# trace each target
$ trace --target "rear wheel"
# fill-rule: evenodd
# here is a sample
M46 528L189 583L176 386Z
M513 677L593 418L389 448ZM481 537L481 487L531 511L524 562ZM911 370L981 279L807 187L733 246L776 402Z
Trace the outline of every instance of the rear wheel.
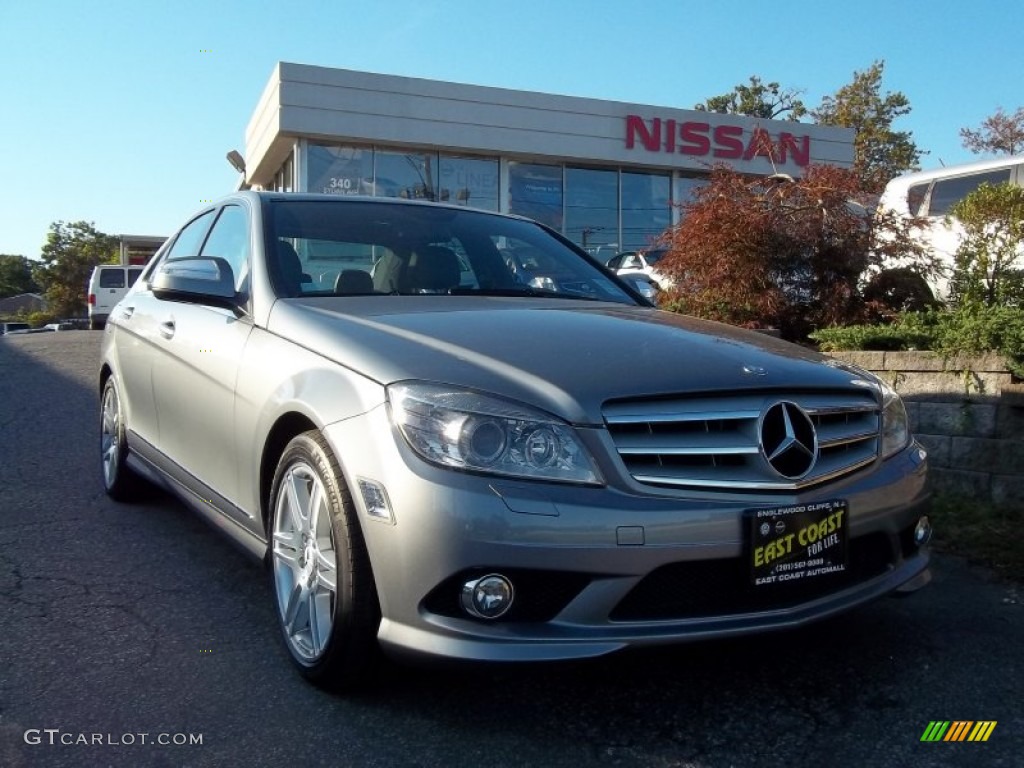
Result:
M311 431L295 437L286 447L276 470L270 498L272 521L270 558L273 588L280 629L290 656L303 675L316 685L336 689L350 689L367 683L379 654L376 635L381 619L369 560L349 491L329 446L319 432Z
M119 393L114 377L110 376L106 381L101 398L100 441L102 476L106 493L112 498L118 501L127 502L136 500L142 496L146 483L126 465L127 453L126 431Z

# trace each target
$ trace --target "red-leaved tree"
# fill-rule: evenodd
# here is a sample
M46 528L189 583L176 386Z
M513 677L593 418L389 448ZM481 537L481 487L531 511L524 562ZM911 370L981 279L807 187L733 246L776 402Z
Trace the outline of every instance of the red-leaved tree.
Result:
M785 338L800 340L816 328L866 321L888 305L893 310L909 308L908 304L927 300L922 277L934 268L912 234L913 221L874 213L873 197L864 193L856 172L829 165L808 166L803 178L775 177L751 179L723 166L713 169L709 182L681 207L681 222L666 233L663 240L670 250L659 267L675 283L661 297L664 307L741 326L778 328ZM878 283L872 277L897 264L915 287L908 292L902 285L866 299L864 290Z

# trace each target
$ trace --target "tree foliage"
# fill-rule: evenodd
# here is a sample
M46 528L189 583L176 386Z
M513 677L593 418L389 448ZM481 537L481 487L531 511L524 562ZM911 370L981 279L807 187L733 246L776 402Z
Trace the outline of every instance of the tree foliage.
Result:
M24 256L1 254L0 259L0 299L25 293L33 293L38 291L39 287L32 278L32 262Z
M670 250L659 267L676 282L663 299L665 307L746 327L777 327L786 339L803 339L813 329L835 324L862 321L872 317L872 305L862 296L863 276L894 259L923 271L930 265L918 241L911 236L911 227L918 222L874 214L855 171L824 165L810 165L801 179L781 182L768 178L749 179L722 165L712 170L709 184L697 190L691 202L683 204L681 221L666 233L665 241Z
M909 132L894 131L891 126L897 118L910 113L909 99L901 92L881 94L884 61L876 61L864 72L854 71L853 82L842 87L833 95L825 97L819 107L809 113L818 124L855 128L855 169L865 190L879 193L889 180L902 173L916 168L921 155Z
M994 114L984 120L977 131L962 127L959 132L964 147L977 154L997 154L1012 155L1024 152L1024 107L1019 108L1011 115L1007 115L1000 106Z
M1009 182L997 185L983 184L952 207L951 214L964 229L955 258L955 265L951 286L951 300L957 305L979 304L987 307L1002 306L1024 307L1024 189Z
M698 110L726 114L734 114L769 119L786 119L795 121L807 114L807 109L799 97L800 91L784 89L776 82L763 83L758 76L750 76L750 85L738 84L732 92L709 98L704 102L694 106Z
M62 317L81 316L85 313L87 284L92 269L99 264L117 262L118 238L97 231L93 223L82 221L67 223L59 221L51 224L46 243L42 249L42 263L35 268L34 277L43 288L51 310Z

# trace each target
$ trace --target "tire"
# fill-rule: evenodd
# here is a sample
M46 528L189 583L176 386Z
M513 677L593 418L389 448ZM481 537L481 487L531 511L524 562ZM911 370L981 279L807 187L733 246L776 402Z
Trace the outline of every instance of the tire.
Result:
M103 330L106 322L90 318L89 323L89 330Z
M128 452L126 438L126 432L119 392L113 375L107 379L101 398L100 429L100 452L102 477L106 494L118 502L131 502L143 498L147 489L145 481L131 470L126 464Z
M874 277L864 289L864 298L868 301L876 302L891 310L903 312L926 310L939 304L925 278L910 269L901 268L884 271Z
M380 622L380 610L368 556L349 491L336 460L321 433L312 430L294 438L286 447L277 466L271 491L270 572L278 622L286 648L302 675L316 685L333 690L352 690L364 687L373 676L380 654L376 638Z

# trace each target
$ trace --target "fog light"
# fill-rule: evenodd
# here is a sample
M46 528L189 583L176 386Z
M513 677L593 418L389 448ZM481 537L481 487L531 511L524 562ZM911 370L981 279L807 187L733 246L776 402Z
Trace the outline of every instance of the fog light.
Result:
M462 586L461 605L465 611L476 618L489 619L497 619L506 613L511 607L514 597L513 584L506 578L498 574L491 574L467 582Z
M933 529L927 516L922 516L917 523L914 530L914 542L919 548L925 545L931 540Z

